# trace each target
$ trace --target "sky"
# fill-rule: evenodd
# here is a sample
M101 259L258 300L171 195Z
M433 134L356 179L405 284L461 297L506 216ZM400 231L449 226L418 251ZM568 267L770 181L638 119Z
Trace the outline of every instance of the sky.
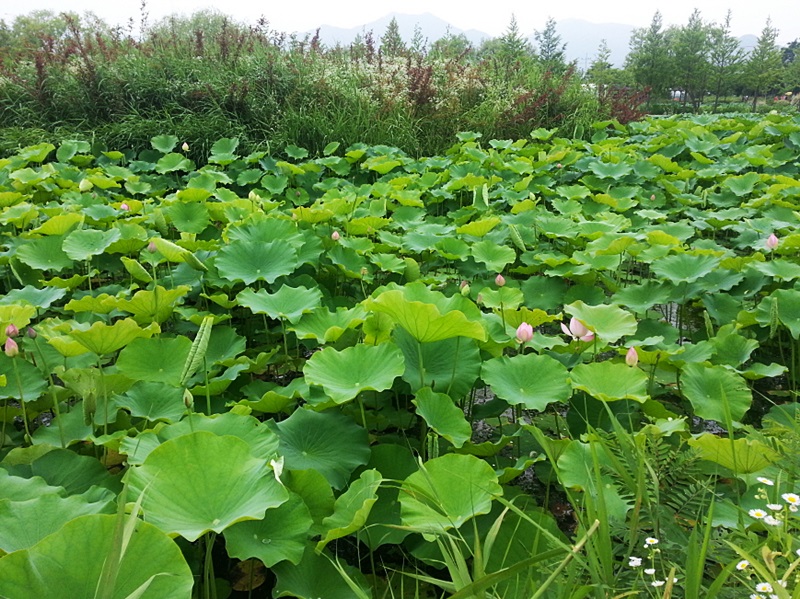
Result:
M535 0L494 0L488 3L468 0L251 0L147 0L147 9L151 22L172 14L188 14L203 8L214 8L240 21L253 22L263 15L269 20L273 29L287 32L312 30L321 24L349 28L370 22L392 12L411 14L431 13L464 30L476 28L493 36L502 35L514 13L522 33L529 33L542 28L548 16L557 20L577 18L596 23L622 23L640 27L648 26L657 8L661 10L665 24L684 25L695 7L699 7L705 20L719 22L723 20L728 9L732 10L732 32L736 35L759 34L769 16L780 32L779 43L785 44L800 37L800 2L796 0L670 0L666 3L643 0L572 0L557 2L543 2ZM138 24L140 0L28 0L22 1L0 0L0 17L8 22L18 15L37 10L93 12L111 24L124 24L132 17Z

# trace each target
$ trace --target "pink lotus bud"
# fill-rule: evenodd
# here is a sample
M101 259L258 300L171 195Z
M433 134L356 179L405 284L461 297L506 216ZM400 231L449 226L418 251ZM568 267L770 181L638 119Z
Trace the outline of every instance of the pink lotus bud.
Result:
M556 166L557 168L561 169L563 165L561 163L557 163Z
M533 336L533 327L529 324L523 321L519 326L516 331L516 341L521 344L523 344L531 340Z
M152 241L150 241L147 247L147 251L151 253L153 253L157 252L157 248L156 244Z
M5 340L4 350L5 354L9 357L16 357L19 353L19 345L15 342L13 338L9 337Z
M17 327L12 323L6 327L5 332L6 336L9 337L16 337L19 333L19 331Z
M631 347L627 352L625 358L625 362L628 366L633 367L637 366L639 358L638 353L635 347Z
M469 282L465 280L462 280L460 284L460 289L462 289L468 286L469 284Z
M189 150L189 146L187 142L184 142L181 147L184 152L190 151Z
M467 285L462 285L460 288L460 292L462 296L466 297L470 295L471 289L469 284L465 284Z
M119 208L122 211L129 211L130 209L129 205L126 203L122 203Z
M574 317L570 319L569 327L563 323L561 325L562 331L574 339L577 339L583 341L590 341L594 339L594 333L587 328L583 323Z
M339 241L340 237L340 235L338 231L333 231L331 235L331 238L334 242Z
M476 303L479 305L482 304L483 301L482 294L479 293L476 299Z
M766 247L771 251L775 249L779 244L779 238L773 233L766 239Z
M26 331L26 333L27 337L31 339L36 339L38 335L38 334L35 329L31 328L33 327L28 327Z
M655 194L651 194L650 199L652 201L656 199L656 195Z
M505 285L506 281L504 277L500 274L498 274L495 279L495 282L498 287L502 287Z

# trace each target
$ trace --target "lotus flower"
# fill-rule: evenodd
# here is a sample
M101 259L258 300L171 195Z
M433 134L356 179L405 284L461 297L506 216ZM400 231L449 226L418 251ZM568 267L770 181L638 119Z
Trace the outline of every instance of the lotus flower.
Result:
M656 199L656 195L655 194L651 194L650 199L652 201Z
M568 328L563 322L561 325L562 331L566 334L574 339L577 339L583 341L592 341L595 337L594 333L587 328L583 323L576 318L571 318Z
M154 253L157 251L157 247L154 241L150 241L147 247L147 251L150 253Z
M181 149L185 152L189 151L189 146L187 142L184 142L181 147L183 148Z
M638 353L635 347L631 347L627 352L625 358L625 362L628 366L633 367L637 366L639 358Z
M331 235L331 238L334 242L339 241L340 237L340 235L338 231L333 231Z
M28 337L32 339L36 339L38 335L38 334L35 329L31 328L33 327L28 327L26 333Z
M126 203L122 203L119 208L122 211L129 211L130 209L129 205Z
M502 274L498 274L495 279L495 282L498 287L502 287L505 285L506 281Z
M533 327L529 324L523 321L519 326L516 331L516 341L521 344L523 344L531 340L533 336Z
M9 357L16 357L19 353L19 347L17 343L10 337L8 337L5 342L4 349L5 354Z
M765 244L767 248L771 251L775 249L779 244L779 239L773 232L767 239Z
M12 323L6 327L5 332L6 336L9 337L16 337L19 333L19 331L17 327Z

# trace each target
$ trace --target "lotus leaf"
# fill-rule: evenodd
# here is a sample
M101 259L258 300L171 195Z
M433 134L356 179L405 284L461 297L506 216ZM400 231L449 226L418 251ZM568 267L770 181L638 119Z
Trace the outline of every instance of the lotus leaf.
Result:
M580 300L564 306L565 312L583 322L586 327L595 332L597 338L604 343L612 344L624 336L636 333L637 323L633 315L613 304L607 305L589 306Z
M287 320L293 324L297 323L303 315L311 312L319 306L322 294L318 288L294 287L283 285L276 293L271 294L262 289L258 291L247 289L243 290L236 298L239 305L249 308L254 314L265 314L274 319Z
M413 402L417 409L417 414L422 417L430 428L453 444L457 448L461 447L472 437L472 427L466 419L463 411L454 404L450 396L442 393L436 393L428 387L418 390Z
M142 381L160 382L175 386L179 385L183 368L192 346L192 342L186 337L174 338L138 338L129 343L120 353L116 364L120 371L133 380Z
M742 377L722 366L706 366L696 363L685 365L682 371L681 378L681 388L686 398L690 401L696 415L702 418L726 424L731 421L740 422L752 403L752 394L745 381Z
M308 545L299 563L295 565L287 561L276 564L272 570L278 578L273 593L274 598L286 597L296 599L353 599L354 596L371 597L368 585L359 571L345 563L338 562L326 552L319 554ZM346 581L337 569L337 565L341 567L350 580ZM349 583L357 585L361 594L356 594Z
M264 243L249 241L233 241L219 251L216 261L216 266L221 276L230 281L241 281L249 285L258 280L262 280L272 283L281 276L289 275L300 265L295 248L291 245L284 242L275 241Z
M496 395L511 405L523 405L526 409L544 410L549 403L567 400L571 394L568 371L563 365L550 356L531 354L514 356L510 358L505 356L489 360L483 363L481 377L491 388Z
M718 464L732 471L737 475L754 473L763 470L780 459L780 455L770 447L756 440L722 438L709 433L704 433L698 437L689 439L688 443L698 451L701 458Z
M642 403L648 400L647 391L648 376L640 369L630 367L624 364L606 361L601 363L580 364L571 371L570 376L574 388L584 391L593 397L602 401L613 401L629 399Z
M331 541L346 536L362 528L366 522L372 507L378 499L377 492L382 480L381 474L375 470L365 470L335 501L333 513L324 519L322 524L325 529L324 537L315 545L318 553Z

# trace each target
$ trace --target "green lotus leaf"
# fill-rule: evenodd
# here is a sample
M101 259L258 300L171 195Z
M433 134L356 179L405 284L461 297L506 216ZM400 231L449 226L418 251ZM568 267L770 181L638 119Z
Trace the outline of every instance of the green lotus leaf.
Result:
M63 487L67 494L80 494L84 493L93 487L100 487L116 490L118 486L118 480L110 475L104 466L97 460L91 457L79 455L72 451L64 449L53 449L35 460L29 465L18 465L13 468L14 472L20 475L41 477L50 485Z
M440 533L452 528L458 528L465 522L477 515L488 513L491 509L493 500L503 493L495 472L487 462L470 455L447 454L424 463L419 471L412 474L403 481L399 497L403 524L423 533Z
M368 390L381 391L391 388L395 378L403 374L405 363L402 353L395 344L385 343L376 346L361 344L338 351L332 347L328 347L314 354L305 364L303 370L306 381L310 384L321 386L332 400L338 404L354 399L361 391Z
M112 513L116 512L116 507L110 499L114 496L107 496L103 499L93 502L80 495L61 497L57 495L42 495L37 497L22 501L0 500L0 550L8 553L32 547L42 539L63 527L70 520L87 514Z
M190 160L186 158L181 154L171 152L159 159L155 167L156 172L163 174L178 171L190 171L194 170L194 163Z
M442 393L436 393L428 387L424 387L417 392L412 402L417 407L416 414L424 419L428 426L438 434L446 439L457 448L461 447L472 437L472 427L466 419L463 411L455 405L450 396Z
M582 200L592 195L591 191L585 185L569 185L567 186L559 186L554 190L561 196L570 200Z
M295 599L352 599L356 597L372 597L370 588L360 571L342 562L338 562L326 552L317 555L312 545L307 547L298 565L286 561L276 564L272 569L277 579L272 595L276 599L283 597ZM335 563L341 567L349 579L346 581L337 569ZM361 594L356 594L349 584L356 584Z
M7 500L15 502L27 501L45 495L51 495L66 496L66 492L61 486L51 486L42 478L38 476L19 476L13 475L0 466L0 500Z
M376 299L368 298L364 303L365 308L370 311L383 313L389 316L421 343L437 341L455 337L469 337L482 341L486 341L486 331L479 322L469 320L461 310L453 310L443 314L437 305L409 300L405 295L406 291L397 289L383 292Z
M66 296L66 290L55 287L46 287L41 289L28 285L21 289L13 289L7 292L0 300L0 305L11 305L16 303L30 306L34 306L40 310L46 310L55 302ZM11 318L6 318L0 313L0 322L9 322ZM19 314L28 310L15 311ZM15 323L21 330L21 326Z
M523 292L519 289L507 286L496 289L485 288L480 291L482 305L491 309L507 309L514 310L523 304L524 300Z
M176 136L163 134L151 138L151 146L156 150L164 154L171 152L175 147L179 140Z
M148 283L153 281L152 277L144 267L143 265L136 260L124 256L120 258L127 272L135 279L141 282Z
M186 337L174 338L139 338L132 341L121 351L116 364L119 371L134 380L143 381L160 382L175 386L179 385L184 365L192 347L192 342Z
M65 237L63 243L63 251L71 260L83 261L87 260L94 256L102 254L109 246L121 237L121 232L117 229L111 229L106 231L102 231L93 229L80 229L72 232Z
M721 259L712 255L683 253L669 256L653 262L650 266L651 270L661 278L674 283L691 283L709 274L719 266Z
M789 331L792 337L796 339L800 338L800 290L794 289L778 289L770 295L764 298L757 307L754 320L763 326L772 326L777 323L784 325Z
M333 490L324 476L316 470L288 470L283 472L282 479L287 489L301 497L311 516L314 524L308 531L309 537L320 535L324 532L322 521L333 512L333 508L335 501Z
M165 420L169 422L177 422L187 410L183 402L183 390L160 382L152 382L140 381L123 394L115 397L115 405L119 408L126 409L132 416L145 419L151 422L158 420Z
M597 363L579 364L570 373L573 388L584 391L593 397L602 401L612 401L629 399L642 403L648 400L647 389L648 377L641 369L629 367L625 364L606 361Z
M486 265L489 271L499 273L503 271L506 266L513 263L516 259L516 252L511 248L507 246L498 244L489 240L483 240L472 245L472 255L475 260Z
M264 290L254 291L250 289L243 290L237 297L238 305L249 308L254 314L265 314L274 319L285 319L294 324L298 322L303 315L312 311L319 306L322 295L321 291L316 287L311 289L302 286L294 287L283 285L276 293L271 294Z
M50 599L74 599L78 597L92 597L105 580L104 565L122 541L117 532L117 515L86 515L73 520L29 549L12 553L0 559L0 597L46 597ZM145 597L149 599L190 599L193 585L193 575L179 548L169 537L147 522L137 521L119 560L117 576L113 578L113 588L104 588L107 597L114 599L128 599L132 597Z
M752 193L755 187L761 181L761 175L755 172L751 172L741 176L729 176L724 180L723 185L731 191L738 197L742 197Z
M613 301L629 308L638 313L643 313L655 305L668 303L672 292L666 284L653 281L646 281L638 285L630 285L615 293L613 297Z
M118 300L117 298L108 294L102 293L96 296L87 295L78 299L71 299L64 307L65 310L77 313L80 312L91 312L97 314L108 314L116 309Z
M471 222L465 225L459 226L456 230L457 233L461 235L468 235L476 237L482 237L489 233L493 229L502 222L500 218L496 217L490 217L474 221Z
M278 195L282 194L288 184L288 180L287 176L266 174L261 180L261 185L271 193L274 195Z
M780 460L781 456L770 447L756 440L722 438L710 433L704 433L698 437L689 439L688 444L697 450L701 458L718 464L732 471L737 475L755 473Z
M166 208L165 211L166 215L179 232L186 233L192 233L197 234L201 233L206 229L210 222L209 212L204 204L198 202L192 203L185 201L180 201ZM194 190L206 194L208 193L203 190Z
M101 356L115 352L124 347L137 338L148 338L160 331L158 325L154 324L144 328L138 325L134 320L128 318L115 321L112 326L101 322L96 322L88 330L74 330L70 332L70 336L81 345L87 349Z
M635 334L637 327L635 316L615 305L604 305L590 306L580 300L564 306L564 311L581 321L594 332L601 342L610 344L614 343L624 336Z
M629 174L632 170L632 166L625 163L610 163L595 161L589 164L589 169L597 176L604 179L619 179Z
M291 274L300 265L295 248L290 244L280 241L267 242L243 241L233 241L219 251L216 261L217 269L222 277L232 282L241 281L249 285L258 280L264 280L271 284L279 277Z
M334 488L339 489L344 486L355 468L366 463L370 454L367 432L346 416L332 412L314 412L310 410L298 409L287 419L271 425L280 437L280 451L285 459L285 467L291 470L313 469L322 474Z
M751 355L759 346L757 341L753 339L748 339L741 335L737 332L734 325L729 324L720 328L715 337L709 340L712 344L715 350L715 357L717 362L735 367L738 367L748 361Z
M142 506L146 519L168 534L178 534L193 542L207 531L221 532L238 521L263 519L267 509L277 507L288 499L288 493L263 461L253 457L249 445L240 439L232 436L221 436L205 431L198 431L171 439L155 448L147 457L142 465L131 468L125 476L132 491L143 495Z
M523 405L526 409L544 410L549 403L569 400L572 390L569 384L569 375L566 367L553 358L544 355L526 354L509 358L504 356L486 361L482 366L481 377L491 388L496 395L511 405Z
M143 290L136 292L130 300L121 299L116 302L117 309L133 314L135 321L142 325L153 323L162 323L169 319L173 312L177 302L187 294L191 288L185 284L169 290L157 285L154 290Z
M48 236L52 235L63 236L71 232L74 228L85 220L84 215L73 212L69 212L53 216L30 232Z
M59 272L72 266L73 262L62 248L64 237L55 235L36 239L28 240L16 250L16 258L26 265L38 270Z
M336 312L332 312L323 306L316 308L309 313L304 315L299 321L290 328L299 339L315 339L320 343L332 343L338 340L347 329L354 328L364 323L366 311L359 305L351 309L337 308Z
M740 422L752 403L752 394L745 381L741 376L729 370L723 366L706 366L697 363L688 364L682 369L681 380L681 390L692 405L694 412L698 417L723 423L731 421Z
M378 500L377 491L383 479L377 470L364 470L358 479L352 482L346 491L339 496L335 501L333 513L324 519L322 524L325 529L324 537L316 544L316 551L319 552L331 541L351 534L362 528L366 522L373 505Z
M7 338L5 331L6 327L10 324L15 325L20 331L25 329L29 324L31 320L36 314L36 307L32 305L25 305L14 304L10 305L0 305L0 321L4 326L0 327L0 342L4 343Z
M30 362L19 356L10 358L3 352L0 356L0 377L5 377L6 385L0 387L0 397L23 400L27 403L36 400L48 389L49 383L42 372Z
M306 547L310 529L313 523L309 510L300 496L290 492L288 501L275 508L268 509L263 519L245 521L234 524L224 531L227 554L231 557L243 560L253 558L258 559L270 568L284 560L296 565L300 563Z

